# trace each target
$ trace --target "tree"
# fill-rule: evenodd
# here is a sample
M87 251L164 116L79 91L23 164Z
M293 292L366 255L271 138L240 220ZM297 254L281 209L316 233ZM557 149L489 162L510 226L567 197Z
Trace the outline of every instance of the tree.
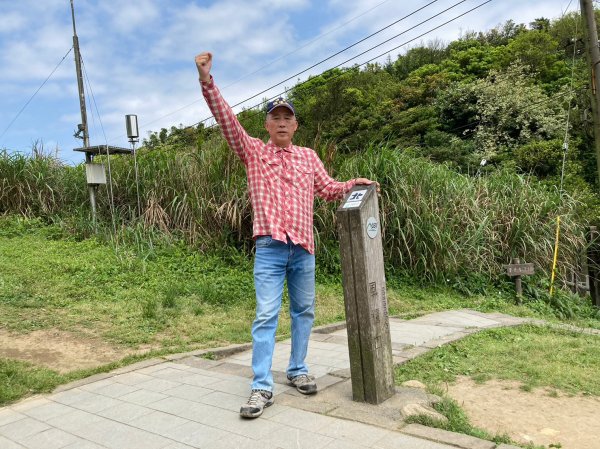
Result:
M531 29L534 30L547 32L550 28L550 20L542 17L541 18L537 18L529 24Z
M479 121L474 134L475 141L482 158L489 160L502 160L510 157L515 148L533 140L546 140L556 138L561 135L562 123L559 111L560 106L543 92L541 88L532 83L525 68L521 65L514 65L504 72L492 72L486 79L477 81L470 86L477 98L477 117Z
M430 64L438 64L444 60L447 56L448 52L446 47L441 40L435 40L430 42L425 46L414 47L407 51L405 55L401 55L392 65L392 73L399 79L406 79L412 72L421 67Z
M505 67L518 63L523 66L531 76L537 76L543 83L548 84L571 74L568 65L560 56L558 43L551 35L544 31L534 30L520 34L505 47L502 57L502 66Z

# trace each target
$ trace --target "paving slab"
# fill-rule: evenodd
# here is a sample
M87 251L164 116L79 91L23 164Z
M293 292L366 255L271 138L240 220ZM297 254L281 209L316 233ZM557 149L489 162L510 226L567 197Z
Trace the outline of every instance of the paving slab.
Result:
M102 446L80 438L78 438L78 440L74 443L64 447L64 448L61 449L106 449L106 446Z
M456 449L456 446L452 446L407 435L389 434L388 436L374 444L371 448L378 449L452 449Z
M28 417L7 424L0 427L0 435L11 440L18 442L32 435L42 432L51 428L48 424Z
M307 362L319 385L319 394L306 397L288 386L285 372L289 358L290 339L276 342L274 359L275 403L257 420L240 419L239 408L250 392L251 363L252 355L248 345L235 345L213 351L202 350L139 363L63 386L52 394L33 398L0 409L0 448L69 448L74 449L115 448L173 449L196 448L299 449L360 449L449 449L453 448L492 449L495 445L489 442L413 424L404 427L397 396L379 406L352 402L346 329L340 323L320 329L310 337ZM390 326L395 362L402 362L426 352L432 348L489 327L518 324L520 318L461 310L431 314L412 320L390 319ZM220 360L203 359L198 356L209 352L218 355ZM505 444L502 448L513 449Z
M75 410L74 408L57 402L51 401L47 401L47 403L41 403L33 407L29 407L25 410L22 411L22 413L39 421L45 422L50 419L62 416Z
M52 428L35 434L22 440L24 446L30 449L58 449L77 442L79 438L71 434L56 428Z
M410 321L413 323L418 323L431 324L441 326L452 326L465 328L470 327L481 328L497 326L502 323L498 320L484 317L479 314L473 313L469 311L459 310L461 311L448 311L429 314Z
M395 329L391 328L390 329L391 338L394 343L417 346L432 340L447 336L463 330L463 327L455 326L440 326L431 324L407 322Z
M122 423L128 423L142 416L152 413L152 409L135 404L125 402L123 403L103 410L98 413L98 415Z
M0 447L3 449L26 449L26 447L8 439L4 437L0 436Z
M194 447L208 447L214 441L219 441L231 436L231 434L225 431L207 425L192 421L190 421L182 425L168 430L164 435L169 438L180 443Z
M27 416L21 413L20 413L13 409L3 408L5 409L0 409L0 427L10 423L16 421L26 418Z

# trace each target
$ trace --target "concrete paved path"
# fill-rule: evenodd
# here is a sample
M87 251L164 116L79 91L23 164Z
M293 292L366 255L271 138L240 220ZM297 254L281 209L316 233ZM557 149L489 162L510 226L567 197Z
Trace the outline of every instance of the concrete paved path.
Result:
M285 384L285 372L290 346L289 340L276 343L273 365L276 384L275 404L256 420L243 420L238 415L239 407L249 396L251 350L244 350L216 360L209 360L190 354L146 361L64 386L53 394L31 398L0 410L0 448L81 449L91 448L146 449L161 448L176 449L180 448L341 449L375 448L386 449L448 449L456 447L490 449L497 448L494 443L415 425L401 426L390 413L378 415L378 411L386 408L353 403L351 397L346 331L331 326L315 330L311 337L308 362L319 386L320 393L313 397L302 396ZM521 324L524 320L500 314L484 314L468 310L435 313L408 321L392 318L390 324L395 363L402 363L440 345L485 328Z

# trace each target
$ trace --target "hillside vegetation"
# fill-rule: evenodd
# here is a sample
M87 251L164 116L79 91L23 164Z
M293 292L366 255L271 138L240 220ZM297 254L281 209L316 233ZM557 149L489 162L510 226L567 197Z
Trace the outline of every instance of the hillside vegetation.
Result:
M290 94L296 105L300 124L295 143L314 147L332 174L339 179L364 176L380 181L385 254L390 272L408 274L414 278L447 283L469 278L488 283L499 277L503 266L514 256L536 264L545 279L551 266L557 216L562 216L560 263L562 273L577 263L585 245L586 226L597 221L599 209L587 86L588 74L582 45L580 17L572 13L557 20L539 19L527 26L510 21L487 32L470 32L450 43L433 42L415 47L385 64L331 70L293 87ZM100 233L117 242L134 243L142 254L151 254L154 242L181 240L206 253L252 253L251 214L243 166L222 140L218 128L173 128L150 134L139 151L141 217L137 217L137 199L133 160L123 157L111 158L112 183L99 191ZM82 166L68 167L39 150L28 156L5 153L0 153L0 214L18 214L60 224L70 232L83 238L93 233ZM320 268L327 273L338 273L339 266L334 212L336 206L317 201L315 222ZM240 113L240 119L251 135L266 137L263 111L249 110ZM568 152L563 151L568 116ZM564 192L559 189L564 157Z

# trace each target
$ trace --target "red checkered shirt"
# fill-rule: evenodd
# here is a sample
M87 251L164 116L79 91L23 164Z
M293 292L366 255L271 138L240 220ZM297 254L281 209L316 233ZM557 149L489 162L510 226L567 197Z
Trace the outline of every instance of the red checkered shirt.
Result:
M254 213L253 222L253 237L269 235L276 240L286 242L288 236L293 243L300 245L314 255L313 218L314 194L328 201L340 199L355 185L355 181L339 182L330 177L318 155L311 149L290 144L287 148L278 147L270 141L265 143L259 139L250 137L241 125L233 111L222 97L212 78L207 82L201 82L203 94L210 109L221 128L224 136L230 146L240 158L246 167L249 193Z

